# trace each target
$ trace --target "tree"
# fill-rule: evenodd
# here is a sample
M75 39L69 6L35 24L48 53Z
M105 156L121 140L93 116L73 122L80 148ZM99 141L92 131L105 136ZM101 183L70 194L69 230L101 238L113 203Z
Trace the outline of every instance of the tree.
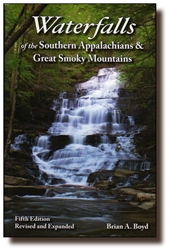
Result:
M18 60L18 64L16 70L12 76L12 85L11 83L12 91L12 95L11 110L10 121L9 119L8 133L6 142L4 155L5 161L6 162L9 149L11 142L11 138L13 126L15 110L17 95L18 87L20 79L20 75L21 61L22 53L20 47L19 49L16 43L15 48L15 53L17 53ZM22 42L23 40L25 38L22 38Z
M20 112L27 114L26 110L33 112L35 108L32 103L39 105L44 102L47 92L51 99L61 91L67 91L75 83L83 80L87 80L93 73L93 69L97 69L103 67L118 67L121 73L120 80L124 82L126 89L133 89L137 94L140 92L140 96L147 97L152 100L152 108L155 95L154 85L155 77L155 4L59 4L41 5L31 4L10 4L5 7L6 11L5 32L6 38L5 49L6 53L5 58L5 82L6 104L6 110L12 107L12 97L14 92L14 88L11 82L13 83L19 68L20 68L20 78L17 90L17 112L15 112L15 120L18 119L18 124L21 120ZM103 50L99 49L92 52L88 52L83 49L42 49L37 48L35 52L43 56L54 56L58 57L59 53L65 56L74 56L78 55L88 57L88 53L94 53L100 56L117 56L124 55L133 58L133 62L128 64L116 63L86 63L82 64L76 63L54 63L34 62L33 57L35 50L25 50L21 57L21 62L19 59L19 51L14 52L15 48L11 48L15 43L19 44L18 36L21 42L21 40L24 35L24 43L31 43L38 44L41 40L48 44L52 44L59 41L63 44L74 44L79 45L82 40L85 43L95 44L101 41L108 43L112 42L126 44L134 44L139 40L144 46L144 50L117 50L113 49L107 50ZM94 27L90 28L87 35L82 33L76 34L72 33L53 34L50 32L37 34L35 28L32 22L33 20L32 15L39 15L39 7L43 12L43 16L62 16L63 23L68 23L71 19L74 24L81 23L98 23L100 19L106 16L111 18L104 23L107 24L111 22L116 24L119 17L130 17L132 22L137 24L136 30L132 35L120 34L98 34L94 40L88 40L88 36L93 36ZM146 99L142 97L142 102L138 105L145 110L147 103ZM143 89L150 89L149 93L140 90ZM19 61L20 61L20 66L18 69Z
M14 118L16 103L18 88L19 83L21 76L21 68L22 52L20 47L20 43L17 43L18 39L22 36L21 41L22 44L24 41L24 33L31 24L32 22L32 15L37 15L48 5L38 5L32 12L30 16L23 22L19 28L18 27L18 22L14 23L12 27L6 36L5 49L5 54L14 44L14 55L17 59L17 63L16 70L12 70L11 89L10 88L11 102L11 113L9 121L8 131L7 138L5 146L4 158L6 162L9 149L11 141L11 137L12 133ZM24 5L19 15L19 19L18 20L23 16L26 11L26 6L28 5ZM14 30L17 29L17 31Z
M39 15L42 11L47 5L48 4L39 4L31 13L29 16L20 26L15 32L10 32L10 37L6 39L5 44L5 49L4 47L5 53L13 46L13 45L19 38L28 28L33 22L33 20L32 16L34 16ZM12 27L12 31L14 30L17 25L18 24L14 24L13 29ZM19 17L21 15L20 13ZM9 36L9 33L8 34Z

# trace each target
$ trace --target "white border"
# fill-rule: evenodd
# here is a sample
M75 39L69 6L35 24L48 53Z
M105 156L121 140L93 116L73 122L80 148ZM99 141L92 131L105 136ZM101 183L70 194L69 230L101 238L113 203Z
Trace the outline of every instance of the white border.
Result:
M139 1L139 3L157 3L157 12L159 12L161 17L161 21L162 29L161 34L162 36L160 40L162 48L160 50L162 62L161 71L161 84L161 92L162 90L161 99L161 109L162 114L161 116L162 120L161 133L162 138L161 143L162 148L161 151L161 165L156 167L162 170L161 179L162 189L161 187L162 197L160 200L162 203L161 205L162 209L160 218L162 219L161 226L161 233L162 237L161 242L149 243L146 243L143 237L142 242L136 243L126 243L126 240L123 244L122 238L118 243L108 240L108 244L104 239L103 243L92 243L88 242L88 239L84 239L81 244L79 240L77 243L71 243L71 240L66 241L64 238L57 243L57 240L49 239L45 242L39 243L40 241L37 243L30 238L25 243L22 238L19 244L19 238L17 241L7 238L3 238L3 209L1 212L2 217L1 222L1 242L2 248L6 250L10 249L25 250L29 249L33 250L36 249L40 250L53 249L68 249L79 250L79 246L81 250L88 248L100 250L104 248L109 249L122 250L126 249L135 250L143 249L143 247L150 248L154 250L158 248L163 249L167 249L167 246L169 246L169 201L168 203L169 196L167 191L168 187L167 183L169 183L169 164L167 165L169 157L168 153L169 145L168 147L169 135L169 110L169 85L168 76L169 66L168 62L169 50L168 52L169 44L169 16L168 1L164 0L152 1ZM93 0L87 1L75 1L58 1L58 3L125 3L138 3L135 1L115 1L117 2L109 1L102 2ZM0 5L1 9L1 34L3 34L3 4ZM3 130L2 117L1 119L0 128L1 134L1 141L3 141ZM7 1L6 3L29 3L26 1ZM0 92L1 107L3 107L3 89ZM1 153L1 159L3 159L3 144L0 151ZM3 55L3 44L1 44L1 51L1 55ZM45 3L48 1L39 1L37 0L36 3ZM3 177L1 173L1 180L2 188L3 184ZM3 61L1 66L2 72L1 77L3 74ZM3 85L3 78L1 78L1 89ZM1 114L3 118L3 109L1 109ZM56 1L50 1L50 3L57 3ZM2 197L3 199L3 190L1 190ZM4 165L1 165L2 170ZM1 38L1 43L3 43ZM76 242L75 240L72 242Z

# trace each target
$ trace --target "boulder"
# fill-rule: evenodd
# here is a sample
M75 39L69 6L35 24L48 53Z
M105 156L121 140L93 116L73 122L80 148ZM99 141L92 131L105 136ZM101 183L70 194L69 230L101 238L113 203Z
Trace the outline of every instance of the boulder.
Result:
M29 180L28 179L30 180L32 184L42 184L39 181L39 177L41 173L40 172L38 167L35 163L31 162L20 162L16 160L14 161L10 161L6 164L5 169L5 175L10 176L22 178Z
M118 177L121 178L129 176L135 174L139 173L139 172L127 169L117 169L113 175L114 177Z
M89 175L87 181L88 183L92 183L105 180L110 180L108 179L112 178L114 171L108 170L99 170L101 171L94 172L90 174Z
M57 178L53 177L52 179L51 177L50 185L54 185L67 183L66 182L66 181L60 178Z
M132 195L135 200L138 201L150 201L155 200L155 196L156 198L155 194L150 193L146 193L136 189L128 188L122 188L121 187L120 192L130 195Z
M4 178L5 184L12 185L23 185L23 186L31 184L31 181L27 179L18 177L10 176L5 175Z
M146 201L148 202L143 202L141 205L140 202L130 202L131 205L136 206L145 210L153 209L153 208L155 205L155 201Z
M47 173L43 172L41 175L40 180L44 183L45 182L46 184L46 182L51 185L64 184L65 184L65 180L64 180L60 178L56 178L56 177L52 175L48 175Z
M98 146L103 140L103 136L106 136L107 140L111 143L115 143L116 141L116 135L112 135L107 133L106 134L102 135L104 134L95 134L87 135L85 139L85 142L83 142L87 145Z
M72 140L71 136L67 135L63 135L53 136L54 135L50 136L50 139L49 139L51 143L50 145L50 149L53 151L55 151L59 149L63 149L66 145L70 144Z
M98 146L99 144L100 142L101 144L100 135L101 134L93 134L91 135L87 135L85 140L85 144L94 146Z
M141 191L131 188L121 188L120 191L121 192L129 195L136 196L137 193Z
M139 207L146 210L151 209L155 206L155 201L146 201L148 202L144 202L140 205L139 203L138 207Z
M155 194L140 192L139 191L136 195L136 199L140 201L148 201L155 200Z
M107 181L99 181L94 184L95 187L101 190L108 190L112 188L116 188L116 186L114 182L113 181L109 181L105 180Z
M108 135L109 141L112 143L116 143L116 135L110 135L112 134Z
M5 202L10 201L12 201L12 199L6 196L5 195L4 200Z

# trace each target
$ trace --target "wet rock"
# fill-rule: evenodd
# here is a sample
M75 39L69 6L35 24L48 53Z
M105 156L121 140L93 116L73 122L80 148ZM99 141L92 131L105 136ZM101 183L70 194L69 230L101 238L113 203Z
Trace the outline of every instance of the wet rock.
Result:
M22 158L26 160L27 160L31 161L32 159L32 158L31 154L20 150L14 150L10 149L9 157L10 156L12 158L16 158L14 159L20 158L18 159Z
M151 164L149 161L135 160L118 160L116 163L116 168L119 169L126 169L140 171L150 170Z
M130 188L122 188L121 187L120 192L130 195L131 195L135 197L137 193L138 192L139 192L141 191Z
M153 209L155 205L155 201L147 201L149 202L144 202L140 205L141 204L137 205L137 206L141 208L146 210Z
M108 135L109 141L112 143L116 143L116 135Z
M37 156L43 159L45 160L43 161L47 161L52 155L53 151L48 151L50 152L42 152L41 154L41 152L37 154Z
M5 202L9 201L13 200L12 199L6 196L5 195L4 200Z
M130 202L131 205L136 206L145 210L153 209L155 205L155 201L151 201L143 202L141 205L140 202L132 202L134 201Z
M113 175L115 177L121 177L119 178L123 177L126 177L134 174L138 174L139 172L127 169L117 169Z
M55 190L51 189L47 189L47 192L46 190L45 196L50 197L54 197L56 194Z
M40 178L42 181L47 182L49 179L48 175L46 174L48 173L42 172Z
M137 201L150 201L155 200L155 194L150 193L146 193L136 189L130 188L122 188L121 187L120 192L127 194L128 195L134 196L132 197Z
M31 181L27 179L18 177L9 176L5 175L4 178L4 180L5 184L12 185L27 185L31 184Z
M40 181L41 179L42 183L48 183L50 185L65 184L65 180L64 180L60 178L56 178L56 177L52 175L48 175L47 173L43 172L42 172L40 176Z
M104 139L103 140L104 135L107 139L107 143L109 141L111 143L115 143L116 141L116 135L107 134L107 133L105 134L95 134L87 135L84 143L87 145L97 146L101 143L102 143Z
M44 195L46 191L46 187L44 186L45 187L41 186L43 187L35 186L26 186L18 185L20 186L9 185L5 185L4 190L4 192L5 196L10 197L17 195L19 196L32 195L36 195L40 196Z
M66 183L66 181L60 178L52 178L51 182L50 180L50 185L62 184Z
M50 149L53 151L57 151L56 150L64 148L66 145L70 144L72 140L71 137L72 136L66 135L60 135L58 136L50 136L50 139L49 139L51 143L50 145Z
M47 189L45 195L45 196L50 197L65 197L65 195L68 199L68 197L81 198L98 198L98 191L96 187L91 187L81 186L69 185L71 186L64 184L66 185L61 185L63 184L56 186L52 186L48 188Z
M94 134L92 135L87 135L85 140L85 144L95 146L99 146L97 145L101 142L100 139L100 135L98 134Z
M12 150L16 150L21 151L27 153L29 152L31 154L33 143L34 143L35 135L32 131L32 133L25 133L24 131L20 130L14 129L12 137L11 150L12 152Z
M146 201L155 200L155 194L148 193L138 192L136 195L136 199L137 199L141 201Z
M81 97L86 95L87 93L87 89L82 89L78 88L77 91L78 98L79 97Z
M155 134L155 130L153 131L153 127L152 129L150 126L150 128L145 126L140 133L134 135L134 140L137 150L138 153L143 156L146 154L146 156L150 158L153 164L151 165L154 166L155 166L156 162L155 160L156 158L156 147L155 136L152 136L152 133L154 132ZM145 146L146 145L148 146Z
M19 160L15 160L9 161L8 162L5 167L5 175L10 176L24 178L29 180L33 183L31 184L42 184L39 181L40 172L38 166L34 163L25 161L24 163L21 158L20 162Z
M141 189L144 191L147 192L155 193L156 192L156 188L154 187L146 187Z
M116 188L116 186L114 182L112 181L99 181L95 183L94 186L101 190L108 190L112 188Z
M106 170L99 170L101 171L94 172L90 174L89 175L87 181L89 183L93 183L99 181L108 180L112 178L114 171Z

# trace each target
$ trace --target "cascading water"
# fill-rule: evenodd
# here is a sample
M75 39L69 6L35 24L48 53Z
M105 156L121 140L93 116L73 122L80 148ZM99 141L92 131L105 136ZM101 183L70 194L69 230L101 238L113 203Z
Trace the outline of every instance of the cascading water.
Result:
M126 137L126 129L134 126L134 120L132 116L123 116L117 106L118 90L120 86L117 83L118 72L113 68L104 68L99 71L98 75L93 77L88 81L77 85L76 91L71 98L67 98L67 93L61 93L59 99L54 101L52 108L56 110L56 118L52 125L49 129L47 135L40 136L37 140L36 144L32 149L34 160L38 165L40 170L45 173L50 177L45 181L49 184L52 184L52 179L56 178L60 182L81 184L85 185L89 174L96 171L103 170L111 170L115 168L116 164L120 159L122 165L127 160L137 160L138 156L132 143L132 133ZM140 168L148 168L148 164L144 163Z
M133 141L134 135L145 128L135 124L133 117L122 113L118 106L123 90L117 83L118 72L112 68L100 70L97 76L92 77L88 82L77 84L75 94L61 93L58 99L53 101L52 109L56 111L55 121L44 135L35 138L34 146L32 148L32 136L28 133L17 136L11 145L11 156L7 170L5 190L6 201L5 206L5 236L10 237L104 237L150 237L155 236L155 193L155 175L153 171L145 171L150 169L150 163L144 158L137 154ZM150 225L148 230L119 230L119 225L142 225L145 220L146 213L146 225ZM15 180L30 183L29 187L22 184L18 186L11 185L7 182ZM111 230L107 230L107 225L118 227ZM33 165L30 156L30 148L32 152L34 163ZM73 230L68 230L69 225L73 225ZM61 231L58 227L65 226ZM148 200L143 199L148 196ZM139 211L139 219L137 215Z
M27 139L25 134L22 134L18 135L16 138L15 136L14 142L10 145L13 150L21 150L21 146L23 143L27 143Z

